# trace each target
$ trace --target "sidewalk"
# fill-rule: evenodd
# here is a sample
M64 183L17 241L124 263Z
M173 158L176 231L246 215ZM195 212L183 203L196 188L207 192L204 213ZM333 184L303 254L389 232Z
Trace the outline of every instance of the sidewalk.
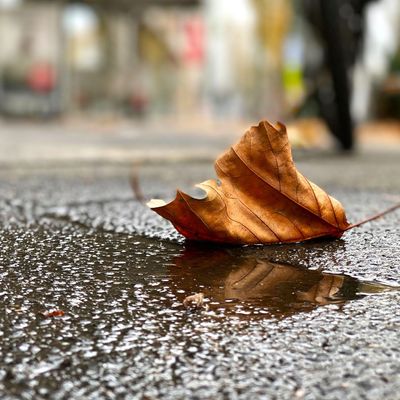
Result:
M159 124L146 125L125 121L112 121L101 123L97 121L81 121L53 122L45 124L0 121L0 174L11 175L21 174L34 176L36 174L82 176L102 175L129 176L134 165L142 180L151 180L155 177L175 176L170 186L175 188L200 182L214 176L213 164L217 156L237 140L245 130L248 123L204 127L203 133L199 126L184 124L180 126L175 125L171 129ZM397 194L400 189L400 181L397 174L400 169L400 128L395 124L380 124L380 128L375 130L371 124L361 131L361 143L352 154L343 154L331 148L324 149L324 140L317 143L309 129L299 141L298 131L292 130L294 145L294 158L297 166L302 173L318 184L351 189L383 191ZM299 144L307 144L307 140L312 145L319 144L317 150L299 148ZM376 144L378 137L382 139L380 145ZM168 167L161 167L167 163Z
M12 165L21 163L26 164L49 164L81 162L85 163L100 162L121 164L134 162L155 161L168 161L214 159L220 152L241 135L245 127L238 127L234 129L228 124L217 130L218 134L214 135L209 127L171 124L167 125L160 123L143 123L124 120L112 120L108 121L95 120L91 121L66 121L42 123L31 121L24 122L0 121L0 163Z
M374 398L397 399L399 391L399 320L400 282L399 211L350 231L338 240L324 240L298 244L248 247L198 246L185 242L168 223L135 199L129 184L133 161L148 160L135 167L140 187L145 197L172 198L177 187L187 192L193 184L214 176L213 157L236 139L228 134L187 136L177 130L165 135L165 131L115 130L104 126L93 133L52 123L45 127L28 124L2 124L0 155L0 272L2 287L0 301L4 309L0 316L0 358L5 361L0 373L0 391L8 398L110 398L117 389L121 398L171 398L305 399ZM355 222L397 203L400 195L400 152L394 148L390 151L364 150L350 154L295 151L295 160L300 171L343 203L349 221ZM258 265L261 261L281 264L298 277L294 290L287 273L277 281L271 293L261 280L258 296L235 300L225 290L228 278L236 277L245 262ZM182 298L202 291L211 309L185 310ZM394 285L393 291L378 294L364 293L362 288ZM45 318L47 312L61 310L65 315ZM315 276L322 272L326 278L316 285ZM284 297L278 288L287 288L291 296Z
M35 166L99 162L117 164L125 164L134 162L185 161L213 160L224 150L237 140L251 124L247 122L224 122L201 124L200 121L164 122L143 123L127 120L98 120L72 120L41 123L33 121L17 122L0 120L0 165L17 166L26 165ZM368 124L360 129L357 135L360 153L383 152L400 154L400 124L392 123ZM294 147L315 147L320 150L334 147L332 140L321 123L300 123L288 125L288 130Z

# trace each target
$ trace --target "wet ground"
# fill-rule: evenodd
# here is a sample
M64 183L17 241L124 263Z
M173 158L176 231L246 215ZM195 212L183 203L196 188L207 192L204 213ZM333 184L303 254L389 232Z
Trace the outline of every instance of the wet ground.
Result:
M44 169L3 169L0 175L0 301L3 305L0 320L0 397L6 399L105 399L109 398L134 399L304 399L398 399L400 387L399 336L400 320L400 263L400 211L346 233L342 240L310 242L306 244L264 247L218 247L187 243L163 220L133 199L129 181L130 169L109 166L71 167ZM304 173L327 189L344 204L350 221L354 222L399 201L400 192L398 156L303 158L298 165ZM210 177L213 169L207 164L168 164L144 166L139 170L141 191L148 197L172 198L175 187L187 189L194 183ZM204 294L204 304L196 308L182 306L185 297L200 292Z

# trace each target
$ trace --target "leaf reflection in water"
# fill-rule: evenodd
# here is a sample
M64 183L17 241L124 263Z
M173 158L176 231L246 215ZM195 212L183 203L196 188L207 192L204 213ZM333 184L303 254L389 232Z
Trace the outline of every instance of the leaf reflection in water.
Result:
M375 282L366 282L344 274L334 274L269 260L235 252L227 249L210 248L206 249L200 246L188 246L180 257L175 259L175 266L171 266L171 276L178 298L182 301L184 297L192 293L201 291L209 301L210 309L246 315L255 314L274 317L285 317L301 311L308 311L320 306L330 304L342 304L348 301L363 297L368 294L399 290L399 288Z

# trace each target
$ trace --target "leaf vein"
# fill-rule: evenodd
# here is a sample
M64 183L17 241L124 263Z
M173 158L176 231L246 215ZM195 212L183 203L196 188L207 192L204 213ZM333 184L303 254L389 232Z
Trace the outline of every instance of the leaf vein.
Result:
M327 194L328 200L329 198L330 205L331 205L334 216L336 223L337 227L339 227L339 223L337 218L335 209L333 205L331 197Z
M261 242L260 238L249 228L239 221L236 220L231 217L230 216L227 210L227 208L226 204L223 199L221 195L214 187L207 185L208 186L217 193L218 196L220 197L224 204L224 211L228 219L241 225L242 226L249 232L260 242Z
M286 215L278 211L277 211L273 213L280 215L288 220L297 230L300 234L303 239L307 238L306 237L304 234L297 225L297 224L294 223L293 220L289 219Z
M209 231L211 233L213 233L212 229L210 229L210 228L206 222L193 210L189 203L181 193L179 193L181 197L185 202L187 204L188 208L203 224Z
M266 135L272 155L274 156L275 164L276 164L277 176L279 184L279 190L281 193L281 181L280 170L277 158L272 145L271 141L269 137L268 130L266 126L266 124L264 121L264 127L266 134Z
M318 207L318 214L322 219L322 214L321 207L320 205L317 197L313 187L312 186L309 180L305 177L304 177L310 188L312 192Z
M233 152L245 167L258 178L274 190L280 193L282 196L286 198L290 201L296 204L300 207L307 211L311 214L319 218L327 224L336 228L338 227L326 220L319 214L315 213L315 212L299 202L294 200L284 193L276 188L269 182L266 180L250 167L246 164L246 163L239 155L233 147L231 149ZM316 196L314 191L311 186L309 181L304 177L310 186L310 187L315 198L316 198ZM217 160L216 165L222 172L223 170L220 166L218 161ZM320 211L320 206L317 200L317 204ZM227 175L225 172L223 174Z

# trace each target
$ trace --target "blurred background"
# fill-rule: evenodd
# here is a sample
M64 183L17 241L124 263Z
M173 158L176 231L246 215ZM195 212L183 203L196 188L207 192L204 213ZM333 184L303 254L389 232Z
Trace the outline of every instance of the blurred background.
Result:
M366 143L373 146L400 147L400 1L394 0L115 0L58 1L54 0L0 0L0 132L1 138L0 161L72 158L133 157L131 150L162 156L166 146L177 146L193 142L193 149L219 148L240 135L245 128L263 118L288 124L293 146L339 148L348 150ZM199 145L194 138L212 138Z

